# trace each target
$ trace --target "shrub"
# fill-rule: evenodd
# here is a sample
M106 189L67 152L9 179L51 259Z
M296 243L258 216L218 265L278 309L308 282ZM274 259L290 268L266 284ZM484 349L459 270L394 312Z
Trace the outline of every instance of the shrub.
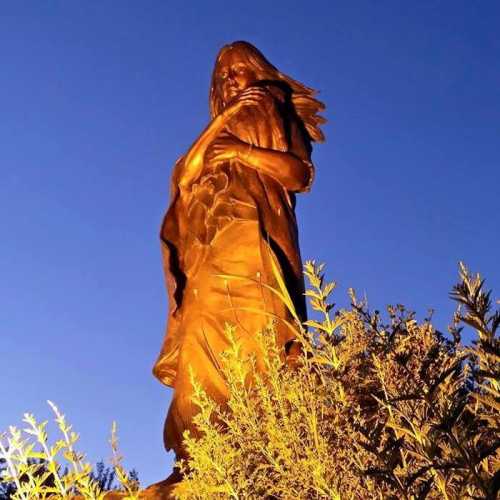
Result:
M304 269L311 288L306 292L312 308L320 317L300 324L283 282L275 293L289 306L296 322L296 334L302 348L299 356L284 366L274 339L274 324L257 335L264 357L265 370L258 372L253 357L243 357L232 325L225 326L231 347L224 355L224 371L231 399L222 407L213 402L194 379L195 401L200 410L195 419L201 437L184 436L190 459L179 464L186 478L174 490L178 499L236 498L305 499L495 499L499 489L500 368L499 311L493 312L491 297L479 275L471 276L464 266L460 267L460 281L450 294L459 304L448 337L433 328L429 317L419 324L414 313L399 305L389 307L386 321L378 311L370 312L365 301L359 301L351 290L352 309L335 311L329 300L336 284L324 282L323 267L308 261ZM78 438L54 404L50 403L63 438L49 446L45 422L38 423L31 414L24 414L25 430L10 427L8 435L0 435L0 495L12 499L84 498L101 500L116 476L128 499L139 498L137 473L125 473L118 450L115 423L112 428L113 472L102 464L95 473L74 446ZM463 345L461 338L464 325L474 328L477 339L470 345Z
M500 320L500 312L491 313L491 293L485 293L479 275L471 276L463 265L460 269L460 283L454 287L451 296L460 303L448 338L433 327L429 318L418 324L414 314L400 305L388 307L388 318L385 322L378 311L370 312L365 301L359 301L351 291L352 309L334 312L329 300L336 283L324 283L323 267L308 261L304 270L311 287L306 293L314 310L322 317L297 326L297 337L302 345L302 356L289 367L283 366L274 338L272 325L258 336L265 356L265 371L258 374L252 357L242 358L233 326L225 327L232 346L225 354L224 371L231 397L225 407L218 407L194 380L195 401L200 410L195 421L202 437L193 438L187 432L184 439L191 458L179 464L186 477L174 490L178 499L241 498L318 499L322 498L389 499L495 499L499 488L499 408L500 343L496 334ZM460 342L463 324L473 326L478 338L469 347ZM286 291L283 287L277 293L287 300Z
M121 464L122 457L119 453L116 432L116 423L112 427L111 443L113 454L113 471L101 464L94 473L90 464L85 461L84 455L75 450L75 445L79 438L55 405L48 401L56 416L55 421L62 435L53 446L49 444L46 429L47 421L38 423L33 415L26 413L22 421L28 426L21 430L13 426L9 427L9 433L0 434L0 461L4 464L0 472L0 489L5 497L17 500L71 498L75 497L94 500L103 500L106 489L112 486L115 476L119 479L121 491L126 492L130 500L138 498L139 483L137 474L134 470L128 475Z

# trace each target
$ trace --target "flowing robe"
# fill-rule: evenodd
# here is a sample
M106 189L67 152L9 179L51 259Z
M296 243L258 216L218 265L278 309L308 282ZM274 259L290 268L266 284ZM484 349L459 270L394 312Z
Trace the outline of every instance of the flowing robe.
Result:
M295 195L274 178L233 160L214 166L206 165L189 192L180 193L178 182L183 167L182 158L176 164L172 177L171 203L161 227L162 254L169 299L169 310L166 337L152 373L163 383L175 390L165 423L164 440L167 449L174 449L178 458L187 456L182 445L182 434L187 429L193 432L192 418L197 412L191 400L192 392L190 372L213 399L222 404L229 397L221 370L221 353L230 346L224 329L226 322L236 326L236 334L244 355L253 354L258 358L259 349L254 334L266 327L271 316L276 318L277 344L285 349L294 338L292 329L285 323L292 321L288 309L265 285L278 288L272 264L282 276L299 316L305 317L304 287L295 213ZM294 114L287 111L283 93L271 87L265 104L241 110L224 129L246 143L259 147L294 153L308 163L309 156L304 135Z

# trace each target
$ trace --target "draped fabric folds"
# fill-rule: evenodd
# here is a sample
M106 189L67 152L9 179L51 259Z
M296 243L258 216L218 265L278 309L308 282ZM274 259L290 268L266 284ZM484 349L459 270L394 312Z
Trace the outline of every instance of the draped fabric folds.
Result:
M155 376L164 384L175 389L165 424L164 441L167 449L174 449L179 458L187 455L182 447L182 433L187 429L193 432L192 418L197 411L191 401L192 392L191 373L213 399L222 403L228 396L221 370L221 353L229 346L225 331L225 323L233 324L244 354L255 354L258 362L258 347L254 339L256 332L263 329L274 317L278 344L284 348L293 338L293 330L285 323L292 320L286 306L265 286L278 287L272 270L273 264L282 275L299 315L305 317L304 289L293 193L287 191L277 180L235 160L214 166L207 164L188 192L180 192L177 181L182 174L183 158L176 163L172 177L171 203L163 222L160 233L169 304L167 331L160 354L153 369ZM273 96L272 106L260 106L241 111L225 129L249 145L283 151L292 151L306 160L301 132L292 115L286 113L283 97L276 89L268 89Z

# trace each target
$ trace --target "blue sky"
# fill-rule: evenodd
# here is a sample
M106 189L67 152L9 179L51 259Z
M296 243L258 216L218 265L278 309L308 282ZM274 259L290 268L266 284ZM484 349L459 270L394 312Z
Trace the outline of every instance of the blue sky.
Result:
M317 178L311 194L300 196L297 209L303 258L327 262L328 275L339 282L338 304L347 305L347 287L366 293L373 308L403 302L424 317L428 308L435 308L435 326L445 330L454 308L447 295L457 276L459 259L483 274L498 298L500 289L499 248L500 86L499 39L500 3L493 1L450 1L185 2L151 1L2 2L0 9L0 49L3 64L0 79L0 229L2 237L0 249L0 430L19 421L26 410L49 419L48 398L58 404L81 435L80 447L92 462L110 455L107 441L112 420L117 420L126 467L136 467L145 485L167 476L172 461L162 446L162 426L170 395L150 374L161 343L167 311L158 240L159 225L168 202L168 184L172 165L207 123L209 80L215 55L223 44L242 38L256 44L280 70L319 90L327 108L326 143L314 148Z

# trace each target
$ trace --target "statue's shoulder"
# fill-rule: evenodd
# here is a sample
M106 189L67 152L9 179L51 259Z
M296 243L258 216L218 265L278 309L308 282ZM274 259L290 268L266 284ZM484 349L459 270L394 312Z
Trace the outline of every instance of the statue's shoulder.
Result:
M273 80L266 80L258 82L253 86L263 89L267 92L268 96L278 103L282 104L286 101L288 90L283 86L282 82L278 82Z
M286 93L284 89L276 82L271 82L267 84L266 84L265 88L271 95L275 100L281 104L285 103L286 97Z
M174 164L174 168L180 167L182 163L183 163L185 158L185 154L179 156L175 162Z
M253 87L265 90L267 94L268 99L266 104L271 105L283 105L286 100L286 92L281 86L279 82L269 81L260 81L251 86L250 88Z
M171 179L170 190L170 194L171 202L175 201L177 197L179 190L179 180L182 174L182 170L184 163L185 155L183 154L175 161L172 172Z

